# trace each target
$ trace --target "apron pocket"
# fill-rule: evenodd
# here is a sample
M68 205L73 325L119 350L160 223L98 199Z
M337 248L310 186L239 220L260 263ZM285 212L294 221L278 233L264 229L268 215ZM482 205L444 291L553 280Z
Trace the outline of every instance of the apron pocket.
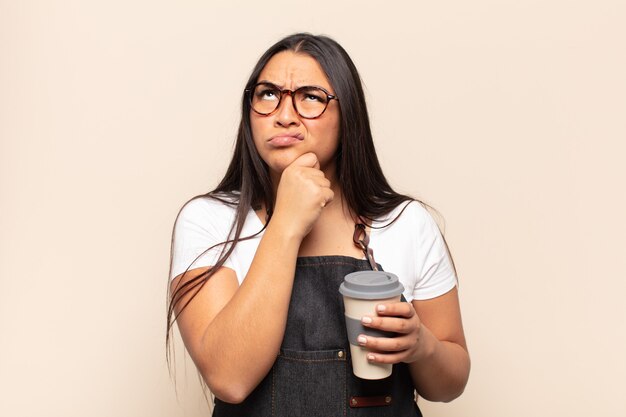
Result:
M272 415L277 417L314 416L346 416L346 351L341 349L318 351L297 351L281 349L272 371Z
M393 372L391 376L381 380L368 380L355 377L348 380L348 399L350 406L349 415L355 417L421 417L421 414L414 401L414 391L408 365L402 363L393 365ZM348 375L353 370L348 367Z

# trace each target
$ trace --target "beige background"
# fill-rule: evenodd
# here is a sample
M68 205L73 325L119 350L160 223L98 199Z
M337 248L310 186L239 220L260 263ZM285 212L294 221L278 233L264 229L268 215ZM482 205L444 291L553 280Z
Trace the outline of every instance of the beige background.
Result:
M165 301L170 231L177 210L188 197L211 189L223 173L232 148L242 87L259 54L279 38L300 29L333 36L350 52L365 82L376 143L385 172L398 190L411 193L436 206L446 218L446 233L460 272L462 307L474 368L464 396L450 404L422 404L426 416L624 416L626 255L625 143L626 139L626 2L565 0L408 2L320 1L228 2L122 0L108 1L52 1L0 0L0 416L207 416L195 373L178 346L178 398L164 360Z

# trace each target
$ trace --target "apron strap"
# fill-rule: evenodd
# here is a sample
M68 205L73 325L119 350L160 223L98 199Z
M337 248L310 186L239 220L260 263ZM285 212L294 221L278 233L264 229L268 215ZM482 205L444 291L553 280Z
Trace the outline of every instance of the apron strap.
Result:
M355 229L353 237L353 241L358 247L362 249L366 258L369 262L371 269L378 272L378 268L374 259L373 249L369 247L369 236L367 233L365 224L360 223L355 224Z

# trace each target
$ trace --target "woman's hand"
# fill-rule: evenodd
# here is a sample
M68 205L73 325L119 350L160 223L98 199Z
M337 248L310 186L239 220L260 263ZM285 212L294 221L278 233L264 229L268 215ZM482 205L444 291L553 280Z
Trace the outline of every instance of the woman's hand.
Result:
M409 363L426 358L434 352L434 347L432 335L423 325L411 303L405 302L379 304L376 309L378 316L364 316L361 321L365 327L397 333L396 337L376 337L364 335L359 335L358 342L372 352L367 355L369 361L375 363L383 363L390 364L402 362Z
M282 173L277 191L276 204L273 219L276 223L283 225L290 233L295 233L298 238L303 238L308 234L319 217L323 209L334 197L330 181L325 177L318 160L314 153L309 152L300 156L289 165Z

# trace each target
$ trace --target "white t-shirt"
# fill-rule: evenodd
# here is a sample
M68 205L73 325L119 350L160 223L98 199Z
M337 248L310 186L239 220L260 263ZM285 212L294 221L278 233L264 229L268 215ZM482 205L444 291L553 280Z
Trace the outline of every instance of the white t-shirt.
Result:
M375 260L382 266L383 270L396 274L404 286L404 295L407 301L430 299L446 293L458 283L447 251L438 227L428 211L418 202L404 202L383 218L373 221L370 236L370 246L374 251ZM201 197L191 201L183 207L175 224L172 257L171 279L190 269L215 265L223 245L219 245L203 254L210 247L225 241L235 216L236 208L211 198ZM240 284L245 278L264 232L254 238L239 242L231 255L223 265L235 271ZM250 236L260 231L264 227L252 208L248 214L240 237ZM385 225L394 219L408 203L407 208L395 222L387 227L379 229L373 227Z

